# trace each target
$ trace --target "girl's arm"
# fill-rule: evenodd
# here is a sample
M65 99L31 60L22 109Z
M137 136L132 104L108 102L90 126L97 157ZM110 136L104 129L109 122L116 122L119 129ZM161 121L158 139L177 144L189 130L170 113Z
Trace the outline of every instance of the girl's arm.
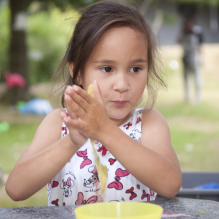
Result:
M25 200L35 193L48 183L62 168L70 159L73 155L78 149L78 146L72 143L69 135L61 139L61 135L62 119L59 113L63 113L66 111L63 109L56 109L46 116L38 128L31 144L30 145L20 158L10 174L6 184L6 191L9 196L15 201Z
M142 118L142 135L140 144L132 139L117 127L111 127L110 131L101 138L101 141L104 145L127 170L142 183L161 195L170 198L175 196L178 192L181 186L182 180L181 171L177 157L172 147L170 137L170 132L167 123L161 114L153 109L151 110L144 110Z

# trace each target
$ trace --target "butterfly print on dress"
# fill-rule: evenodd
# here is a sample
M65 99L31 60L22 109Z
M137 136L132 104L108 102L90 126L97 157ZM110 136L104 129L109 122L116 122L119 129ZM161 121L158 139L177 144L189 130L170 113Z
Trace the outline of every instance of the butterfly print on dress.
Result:
M86 165L89 165L93 162L89 159L88 158L87 153L87 149L83 151L79 151L75 154L77 154L77 156L81 157L85 160L83 161L82 162L80 166L80 169L84 168Z
M105 156L107 151L108 151L103 145L96 151L101 152L102 150L102 156Z
M60 206L58 204L59 199L55 199L57 200L54 200L50 203L53 204L56 206Z
M125 127L127 129L129 129L130 126L132 126L132 123L129 122L126 124L122 126Z
M64 132L63 134L63 138L66 134L67 136L67 127L62 127L62 131Z
M129 173L127 170L123 170L119 168L116 170L116 174L115 181L114 181L109 184L108 183L108 188L115 188L117 190L121 190L123 189L123 185L120 181L121 178L119 177L124 177L130 174Z
M48 190L52 189L51 188L51 187L54 188L58 186L59 184L59 182L55 181L51 182L53 183L49 182L47 185Z
M97 200L97 196L92 196L86 200L84 200L84 197L82 192L79 192L78 194L78 198L75 203L77 205L91 204L96 202Z
M142 118L138 117L136 123L137 125L140 121L141 123L141 119Z
M143 190L143 193L141 197L142 201L144 198L147 198L147 201L150 201L150 194L148 194L144 191L146 190Z
M134 187L129 188L131 189L126 190L126 193L131 193L131 195L129 199L131 200L136 197L138 196L136 195L138 194L134 193Z
M113 165L115 162L116 161L118 160L110 158L108 161L110 162L110 165Z
M51 188L54 188L58 186L59 184L59 182L55 181L54 180L51 184L51 182L47 183L47 194L49 198L51 194Z

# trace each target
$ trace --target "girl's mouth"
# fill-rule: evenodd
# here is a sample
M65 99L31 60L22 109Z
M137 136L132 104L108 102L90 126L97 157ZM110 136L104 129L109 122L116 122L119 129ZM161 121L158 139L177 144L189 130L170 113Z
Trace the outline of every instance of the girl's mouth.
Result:
M121 107L126 106L124 105L128 102L126 101L112 101L117 107Z

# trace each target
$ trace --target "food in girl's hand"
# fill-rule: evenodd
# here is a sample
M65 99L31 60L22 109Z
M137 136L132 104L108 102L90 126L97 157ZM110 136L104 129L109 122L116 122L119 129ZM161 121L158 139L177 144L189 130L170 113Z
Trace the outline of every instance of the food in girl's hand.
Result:
M94 140L90 139L93 149L94 156L95 158L95 162L98 173L98 176L101 183L101 194L103 194L105 190L106 183L108 175L107 167L101 164L101 163L95 149L94 144ZM91 85L93 84L89 85L88 90L88 94L92 96L93 94L93 85Z
M88 94L92 96L93 96L93 84L90 84L88 88Z

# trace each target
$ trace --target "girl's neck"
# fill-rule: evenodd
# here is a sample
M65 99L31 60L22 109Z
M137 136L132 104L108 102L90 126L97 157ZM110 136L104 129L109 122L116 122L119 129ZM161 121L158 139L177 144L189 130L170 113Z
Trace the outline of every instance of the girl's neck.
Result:
M129 119L135 110L136 109L132 109L127 116L122 119L118 119L120 120L111 118L110 117L111 121L113 121L118 127L122 125L129 120Z

